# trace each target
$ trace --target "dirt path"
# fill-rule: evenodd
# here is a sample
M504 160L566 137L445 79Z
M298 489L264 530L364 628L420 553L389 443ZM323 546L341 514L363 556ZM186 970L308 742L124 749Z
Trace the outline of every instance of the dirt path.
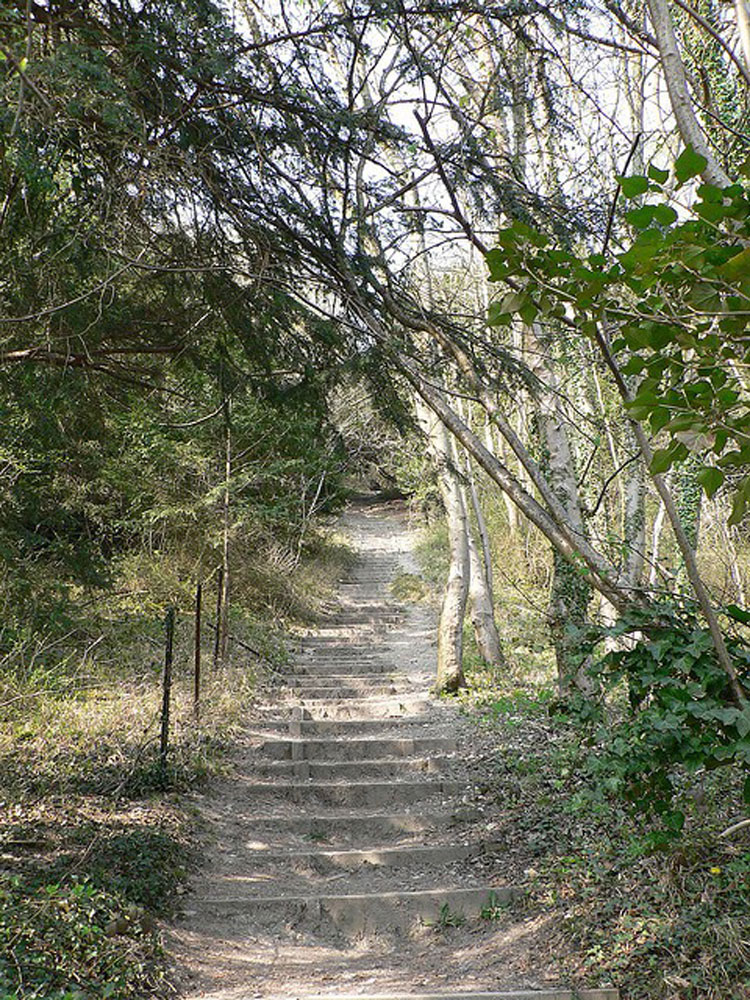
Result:
M208 829L206 864L170 940L184 997L229 1000L395 996L485 998L571 999L569 990L552 989L541 958L535 967L535 944L544 933L544 917L524 917L516 889L504 883L471 804L470 774L466 765L474 730L453 708L429 698L434 671L434 610L392 600L389 584L400 571L414 572L413 537L399 505L352 508L342 525L360 556L323 624L303 640L284 686L277 691L261 719L248 725L246 745L233 777L199 804ZM615 1000L614 991L579 994L587 1000Z

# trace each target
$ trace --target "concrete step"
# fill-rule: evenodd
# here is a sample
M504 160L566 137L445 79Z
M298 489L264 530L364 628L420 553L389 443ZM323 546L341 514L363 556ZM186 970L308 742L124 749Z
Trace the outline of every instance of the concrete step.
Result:
M272 717L280 721L292 718L291 711L302 709L305 721L346 720L360 720L383 719L421 716L434 707L434 702L425 695L420 696L413 694L390 694L379 696L364 696L360 691L357 698L341 698L334 689L322 697L316 698L308 696L307 692L290 694L286 700L286 705L278 700L260 705L258 711L262 717Z
M331 684L319 686L314 683L314 678L308 678L312 683L282 689L282 695L287 701L303 699L304 701L326 699L359 699L373 697L384 697L412 694L413 688L405 682L380 684L363 683L357 686Z
M245 782L240 779L238 783L238 793L244 801L275 800L279 802L291 802L299 805L344 806L351 808L373 808L420 802L431 798L456 796L461 788L457 783L440 779L430 780L374 782L292 782L285 784L278 782Z
M400 738L425 736L434 729L434 720L427 715L394 717L378 719L308 720L293 721L285 714L278 718L254 720L248 731L260 735L264 733L275 733L280 737L287 733L293 738L303 738L316 739L330 737L341 737L343 743L359 737L378 736L385 738Z
M302 676L314 677L339 675L371 677L382 682L383 677L389 677L396 672L390 663L375 660L348 659L332 658L327 656L319 661L297 661L292 669L284 673L290 682Z
M352 628L356 628L361 625L400 625L404 619L404 615L401 611L369 609L363 607L356 611L341 611L329 614L320 623L323 628L346 626Z
M308 851L292 851L276 852L256 851L253 858L254 870L262 871L266 867L274 866L283 871L303 868L323 875L342 870L353 871L369 867L384 868L394 868L443 865L463 860L481 852L481 844L466 845L381 847L363 849Z
M373 687L399 684L414 689L414 683L407 675L400 671L390 670L386 673L353 673L345 674L340 672L302 673L297 674L291 673L284 674L286 686L294 689L310 687L319 687L334 688L344 686L358 689L366 693L372 693Z
M351 630L347 630L345 635L304 635L299 637L299 644L303 649L314 650L323 650L327 651L340 649L344 653L360 653L364 656L372 655L375 642L372 636L351 635ZM380 640L376 645L381 645Z
M523 989L519 990L482 992L466 992L459 989L449 991L425 992L404 994L400 993L356 994L331 993L327 994L300 994L295 992L295 1000L620 1000L619 988L606 988L579 989L574 992L566 988L543 988L531 990Z
M350 699L328 698L310 698L306 696L298 699L304 710L306 716L310 715L311 721L365 719L379 719L405 717L414 717L425 714L433 707L433 702L425 696L404 695L400 697L378 697Z
M468 920L477 919L493 897L499 905L508 904L523 894L519 891L509 887L484 886L470 889L448 887L410 892L386 892L370 894L212 898L197 899L190 904L210 916L230 916L248 919L254 926L283 923L296 929L334 926L344 934L355 936L378 932L402 932L418 923L440 923L441 913Z
M248 845L283 848L298 843L301 848L319 844L332 847L365 846L386 838L393 846L414 842L415 838L430 834L433 840L441 830L449 836L453 817L451 812L443 807L416 812L402 811L365 812L356 814L318 810L314 813L290 815L286 812L280 815L253 811L247 816Z
M295 778L299 780L336 780L373 778L383 780L389 778L403 777L416 773L442 774L446 771L451 760L443 755L431 757L404 757L370 761L364 760L321 762L306 760L295 761L289 760L258 762L253 765L252 773L257 776L264 776L270 778Z
M324 760L328 761L381 760L385 758L419 756L456 752L456 743L454 739L445 737L413 736L378 738L353 738L346 741L320 738L296 739L284 736L266 739L259 749L260 753L267 758L279 760Z

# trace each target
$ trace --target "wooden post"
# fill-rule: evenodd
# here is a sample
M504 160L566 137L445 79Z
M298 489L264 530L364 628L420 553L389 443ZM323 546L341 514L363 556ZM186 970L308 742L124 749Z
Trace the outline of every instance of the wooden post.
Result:
M222 615L222 611L224 587L224 572L223 567L220 567L217 576L217 594L216 617L216 625L213 661L214 671L218 667L222 645L222 626L223 622Z
M167 612L165 622L166 643L165 648L165 659L163 679L163 694L161 718L160 757L162 773L166 773L168 749L171 693L175 618L175 610L171 606Z
M201 624L202 602L202 585L199 581L196 588L195 607L194 652L194 713L196 720L200 717L200 693L201 671Z

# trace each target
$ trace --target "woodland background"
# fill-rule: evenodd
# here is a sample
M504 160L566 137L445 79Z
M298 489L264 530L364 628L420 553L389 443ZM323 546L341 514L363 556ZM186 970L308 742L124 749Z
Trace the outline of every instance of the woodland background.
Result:
M580 975L596 963L622 974L634 997L747 997L750 758L748 544L750 429L748 416L750 15L745 0L508 2L250 3L32 0L0 3L0 682L3 867L0 904L0 987L9 996L139 996L165 976L152 923L184 880L191 824L174 795L223 767L257 682L284 661L284 633L314 618L350 557L329 526L353 490L372 488L406 497L426 522L423 580L401 581L407 597L441 594L436 689L453 692L498 728L544 723L548 744L489 770L573 837L572 855L551 842L537 897L558 906L570 887L580 911L565 942ZM157 753L164 615L178 609L175 706L168 768ZM204 621L206 681L198 714L189 695L193 605L197 583L217 606ZM632 912L608 912L605 897L614 872L631 886ZM128 948L101 928L119 918L133 931ZM667 871L659 896L648 887Z

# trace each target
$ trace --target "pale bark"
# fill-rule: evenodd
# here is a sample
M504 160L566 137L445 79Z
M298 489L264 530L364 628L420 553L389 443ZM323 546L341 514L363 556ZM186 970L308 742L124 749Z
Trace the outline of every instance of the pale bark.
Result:
M645 505L646 493L645 470L641 458L631 462L621 474L623 479L622 490L623 501L622 522L623 556L622 575L627 585L635 589L639 588L642 580L645 558L646 532L646 520ZM635 450L638 446L630 424L626 422L625 430L627 451Z
M497 457L491 454L475 434L462 422L437 391L426 382L410 361L403 357L399 360L401 369L424 401L469 452L485 472L508 494L519 509L545 536L562 557L578 568L585 566L589 581L599 592L608 597L619 610L633 603L633 596L624 588L620 587L615 568L601 555L564 523L560 522L533 497L523 487Z
M418 419L428 438L431 453L436 463L439 485L447 522L450 558L449 569L442 600L438 628L436 691L442 692L454 691L465 684L462 662L463 656L463 626L468 599L471 569L469 552L467 515L460 487L453 468L450 442L446 426L417 399Z
M508 528L512 535L518 535L520 528L518 509L505 491L501 493L506 510ZM488 414L485 421L485 444L489 452L494 456L498 454L498 449L493 430L493 426ZM506 466L509 466L508 457L505 448L501 447L500 451L502 459Z
M747 69L750 70L750 4L749 0L735 0L735 9L737 22L744 62Z
M529 365L538 380L534 395L537 410L537 422L542 444L546 451L548 481L565 512L567 522L579 537L586 538L587 534L579 493L574 459L567 428L567 418L563 409L555 371L547 359L551 348L547 339L536 328L528 328L529 346ZM549 620L555 647L560 695L564 698L577 689L586 695L593 694L593 685L577 652L577 644L570 634L568 626L585 624L592 591L589 583L578 567L572 566L555 551L552 589L550 597Z
M496 625L493 606L482 561L472 533L469 526L467 538L470 565L469 598L470 615L479 654L486 663L501 667L505 662Z
M661 537L666 515L666 509L663 500L660 500L659 507L652 526L651 553L651 562L648 581L649 588L654 588L656 584L657 576L659 569L659 554Z
M690 95L683 62L679 50L668 0L647 0L650 16L660 55L660 60L677 126L684 143L706 159L706 166L702 174L704 180L719 187L728 187L732 181L716 160L708 144L695 112L693 101Z
M469 485L469 494L471 501L471 506L477 526L478 533L481 544L484 575L491 605L494 605L492 555L489 534L481 504L470 457L464 450L466 479Z
M225 664L228 658L229 638L230 573L230 540L231 506L232 445L231 426L231 412L229 399L225 396L223 404L225 458L223 504L222 551L222 590L221 615L217 622L218 636L218 659L221 664Z

